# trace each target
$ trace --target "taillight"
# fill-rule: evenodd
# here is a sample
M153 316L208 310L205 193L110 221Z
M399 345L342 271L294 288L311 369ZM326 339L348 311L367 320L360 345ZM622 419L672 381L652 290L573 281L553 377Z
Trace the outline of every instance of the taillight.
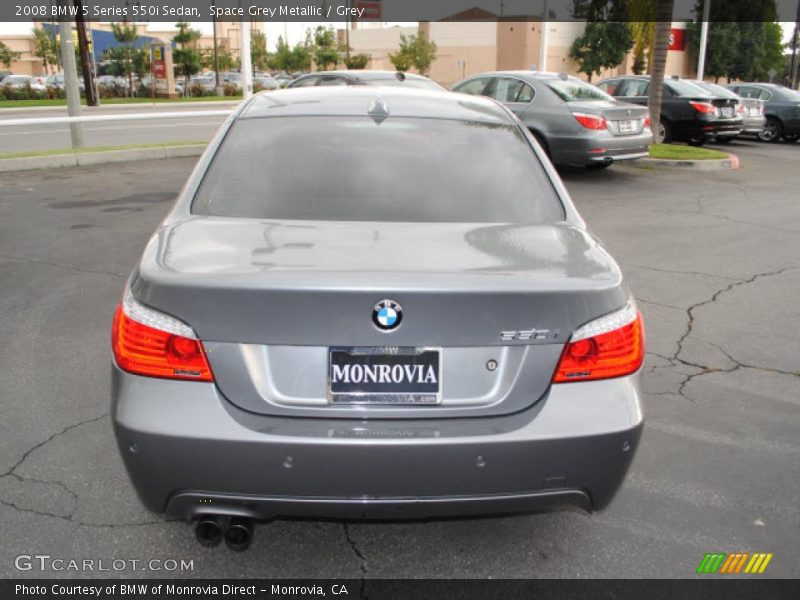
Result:
M649 115L645 117L644 124L644 128L650 128L651 126L651 120Z
M700 102L690 101L690 105L696 110L701 113L706 114L710 114L717 115L717 108L713 104L706 102Z
M738 104L736 110L737 113L745 113L747 109L746 108L744 105L740 104Z
M606 120L600 116L581 113L573 113L576 120L585 128L595 130L602 130L607 128Z
M641 314L632 300L622 309L595 320L581 327L574 333L565 347L553 378L554 383L604 379L618 377L633 373L640 368L644 358L645 346L644 326Z
M206 358L202 344L188 325L174 318L156 311L138 303L133 297L129 290L126 290L122 303L118 306L115 314L112 332L112 348L117 365L123 370L140 375L173 379L204 381L213 381L213 375Z

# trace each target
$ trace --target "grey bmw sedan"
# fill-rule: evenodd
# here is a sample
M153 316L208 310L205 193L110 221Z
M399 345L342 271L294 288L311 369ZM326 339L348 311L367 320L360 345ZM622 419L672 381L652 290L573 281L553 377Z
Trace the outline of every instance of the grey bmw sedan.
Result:
M618 100L591 84L566 74L532 71L496 71L473 76L454 85L453 91L468 94L478 94L491 97L507 106L526 125L556 165L603 168L608 167L617 161L632 160L647 157L649 145L653 142L648 108Z
M351 518L431 517L562 508L603 509L619 489L637 448L643 424L639 380L644 351L643 321L617 264L586 227L543 149L507 108L487 98L395 87L349 86L281 90L255 96L231 115L205 152L165 220L150 239L125 288L113 324L113 423L120 451L138 496L151 511L197 522L196 535L203 544L247 548L256 521L292 515Z

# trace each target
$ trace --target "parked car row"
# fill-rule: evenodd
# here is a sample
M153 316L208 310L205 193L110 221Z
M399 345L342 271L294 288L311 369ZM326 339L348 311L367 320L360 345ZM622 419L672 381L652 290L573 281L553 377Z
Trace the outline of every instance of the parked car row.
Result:
M680 79L664 80L659 130L656 134L656 141L660 143L669 143L673 141L685 142L691 145L701 146L711 139L731 139L742 133L742 117L737 112L739 102L729 97L715 96L710 92L688 81ZM608 79L597 84L599 88L622 101L647 106L650 81L649 75L633 75Z
M764 127L758 135L759 139L766 142L774 142L781 139L792 142L800 138L800 92L779 85L767 83L744 83L740 84L731 84L726 87L744 99L749 100L758 100L763 103L765 119Z

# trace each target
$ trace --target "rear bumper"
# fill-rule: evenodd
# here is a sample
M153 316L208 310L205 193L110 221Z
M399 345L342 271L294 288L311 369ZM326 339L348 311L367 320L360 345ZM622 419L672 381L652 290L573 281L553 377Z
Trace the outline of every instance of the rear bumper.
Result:
M551 148L556 164L565 165L581 166L599 163L607 163L626 160L632 160L647 157L649 147L653 140L652 132L645 130L641 133L632 135L616 136L606 131L580 135L558 139L554 147L551 141Z
M734 121L721 121L706 123L703 124L702 128L703 132L706 136L721 137L735 137L741 134L743 125L741 119Z
M478 418L394 420L364 420L268 417L241 411L219 396L213 384L161 380L130 375L113 366L113 422L119 448L134 487L147 509L186 520L204 512L265 518L289 516L380 518L419 518L506 512L524 512L574 506L588 511L605 507L620 487L636 449L643 425L638 376L552 386L550 393L532 407L512 415Z
M758 117L744 117L742 125L742 133L751 134L757 134L762 131L766 121L766 119L763 115Z

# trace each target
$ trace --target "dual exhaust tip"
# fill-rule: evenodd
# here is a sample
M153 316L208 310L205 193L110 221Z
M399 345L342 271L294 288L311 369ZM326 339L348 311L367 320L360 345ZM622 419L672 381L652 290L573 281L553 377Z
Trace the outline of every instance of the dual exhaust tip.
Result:
M223 540L229 549L240 552L248 549L252 542L254 534L254 520L246 517L228 517L220 515L203 515L198 520L195 531L197 541L202 545L208 547L214 547L220 544Z

